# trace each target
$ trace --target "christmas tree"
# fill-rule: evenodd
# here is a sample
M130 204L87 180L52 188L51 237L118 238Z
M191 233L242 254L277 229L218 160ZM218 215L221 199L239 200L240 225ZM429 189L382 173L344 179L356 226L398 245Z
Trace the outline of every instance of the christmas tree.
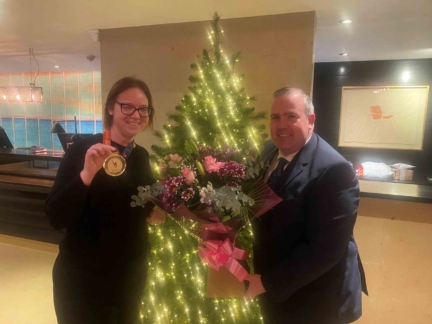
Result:
M256 99L248 96L240 84L243 77L235 74L234 67L240 57L240 52L229 58L225 57L221 48L221 39L223 32L219 26L219 16L215 12L209 36L212 48L203 52L198 63L192 64L191 67L195 74L188 78L192 85L188 87L189 93L182 98L182 103L176 107L176 113L168 115L168 123L163 126L163 130L155 135L164 142L163 146L152 146L156 159L174 153L183 154L186 139L193 139L197 144L214 148L227 147L235 149L241 153L253 148L258 149L262 142L262 133L266 126L257 123L266 117L264 113L256 113L251 104ZM165 224L150 228L150 237L152 248L147 285L142 308L143 323L262 323L260 310L257 301L247 301L241 298L209 298L205 297L207 268L198 256L198 239L176 221L168 218Z
M237 149L241 151L249 148L251 144L258 148L265 125L256 123L265 119L265 112L256 112L251 105L257 98L248 96L240 84L244 76L235 74L234 68L240 57L240 51L228 58L223 53L221 46L221 39L223 32L219 26L219 15L215 13L211 26L211 31L208 36L213 47L209 50L204 49L199 62L191 65L191 69L196 73L188 78L192 85L188 87L189 93L183 96L182 103L175 108L176 112L168 115L168 123L164 125L162 132L155 132L155 136L159 138L165 146L153 145L152 149L158 158L162 158L172 152L174 147L178 154L184 152L185 139L193 139L197 144L208 145L214 148L225 146Z

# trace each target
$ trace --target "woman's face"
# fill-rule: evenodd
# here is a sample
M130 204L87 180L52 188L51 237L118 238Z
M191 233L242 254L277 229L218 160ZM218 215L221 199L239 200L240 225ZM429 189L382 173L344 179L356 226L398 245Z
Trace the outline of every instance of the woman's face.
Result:
M147 126L150 117L141 117L137 110L134 111L132 115L125 115L122 111L121 104L125 104L129 106L130 111L130 106L137 108L144 108L148 107L148 99L142 90L135 88L130 88L119 94L113 108L109 113L113 116L113 122L112 126L120 134L127 139L132 139Z

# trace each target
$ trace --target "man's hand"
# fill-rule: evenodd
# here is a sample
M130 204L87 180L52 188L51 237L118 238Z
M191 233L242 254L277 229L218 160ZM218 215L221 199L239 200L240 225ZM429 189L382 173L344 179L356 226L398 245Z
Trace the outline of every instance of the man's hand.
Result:
M254 275L249 275L245 280L249 281L249 286L245 294L244 298L247 299L252 299L261 294L265 292L265 289L262 284L261 279L261 275L257 274L252 274Z

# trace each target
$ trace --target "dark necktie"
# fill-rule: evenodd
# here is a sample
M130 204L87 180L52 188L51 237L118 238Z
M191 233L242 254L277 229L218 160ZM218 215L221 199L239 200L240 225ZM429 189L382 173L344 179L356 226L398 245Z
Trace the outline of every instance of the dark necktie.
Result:
M270 188L274 189L276 183L278 179L282 174L284 170L284 168L288 162L285 158L279 158L278 164L271 174L270 175L267 181L267 183L270 187Z

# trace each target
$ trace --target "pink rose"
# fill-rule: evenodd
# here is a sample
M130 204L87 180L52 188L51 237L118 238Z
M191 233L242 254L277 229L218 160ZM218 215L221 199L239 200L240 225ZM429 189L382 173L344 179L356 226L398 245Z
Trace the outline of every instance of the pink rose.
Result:
M164 158L167 160L168 160L168 164L170 168L175 168L179 166L182 159L178 154L170 154Z
M160 174L161 173L165 173L167 169L167 165L165 164L161 164L159 167Z
M182 159L182 157L181 157L177 154L169 154L169 159L174 162L180 163Z
M216 158L213 158L212 156L208 156L204 158L204 166L207 172L217 172L220 168L224 166L224 163L222 162L216 162Z
M193 171L189 168L183 168L181 171L182 176L186 179L185 182L188 185L193 184L191 183L195 180L195 176Z

